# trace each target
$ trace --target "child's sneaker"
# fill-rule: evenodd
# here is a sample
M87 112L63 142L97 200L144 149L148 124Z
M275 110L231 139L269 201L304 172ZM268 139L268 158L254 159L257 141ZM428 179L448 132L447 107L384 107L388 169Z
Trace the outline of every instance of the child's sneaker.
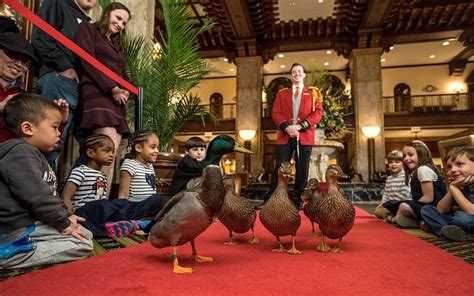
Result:
M397 215L395 218L396 223L401 227L404 228L418 228L419 226L418 222L414 218L408 217L401 215Z
M135 231L136 230L141 230L145 228L151 221L152 220L131 220L132 224L133 223Z
M461 242L470 241L474 241L474 234L472 233L467 232L463 229L462 228L455 225L446 225L441 228L441 230L440 235L443 237L453 241Z
M129 235L134 229L134 225L132 222L128 221L121 221L117 222L107 222L104 224L106 231L108 237L113 237L111 238L120 237L124 237Z

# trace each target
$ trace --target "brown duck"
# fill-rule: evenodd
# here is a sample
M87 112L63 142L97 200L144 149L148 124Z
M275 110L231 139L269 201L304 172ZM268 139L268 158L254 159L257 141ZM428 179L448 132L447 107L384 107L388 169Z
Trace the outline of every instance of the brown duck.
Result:
M277 252L285 252L292 254L301 254L301 252L295 248L295 237L298 229L301 223L301 218L297 209L288 196L287 189L287 184L290 177L291 171L289 162L283 162L278 171L278 184L276 189L262 208L259 215L260 220L265 228L269 230L276 238L278 243L278 248L273 250ZM280 242L280 237L290 235L292 236L292 247L290 250L286 250Z
M220 211L218 212L217 217L228 230L229 232L229 241L224 244L232 245L239 244L233 240L233 232L240 233L244 233L251 229L253 236L248 242L252 244L255 244L259 242L255 234L254 228L256 219L256 212L250 202L245 198L238 196L235 191L234 181L230 179L226 179L224 182L224 187L226 192L223 204Z
M306 217L310 220L311 224L311 235L317 238L317 234L314 227L314 223L318 224L317 217L318 217L317 212L317 206L321 203L322 197L320 185L319 181L314 178L308 181L306 189L302 197L306 199L306 202L303 208L303 211Z
M155 223L151 229L149 236L149 240L152 245L157 248L172 247L173 272L178 273L188 273L192 272L192 268L180 267L177 256L176 247L191 241L193 256L194 260L198 262L206 262L213 261L213 258L198 255L194 243L194 239L211 225L214 216L221 208L225 194L220 167L215 165L210 165L205 167L203 171L201 188L194 191L184 191L177 194L169 201L165 205L155 218Z
M326 179L328 186L328 191L322 195L321 202L316 203L314 210L314 220L318 223L321 233L321 243L318 245L317 250L325 252L329 251L338 252L342 251L340 245L343 237L350 231L353 226L355 218L355 211L354 207L349 200L345 198L339 190L337 184L337 177L344 174L338 165L331 165L327 168L326 175ZM333 249L330 248L324 240L325 236L326 236L332 239L338 239L337 246Z

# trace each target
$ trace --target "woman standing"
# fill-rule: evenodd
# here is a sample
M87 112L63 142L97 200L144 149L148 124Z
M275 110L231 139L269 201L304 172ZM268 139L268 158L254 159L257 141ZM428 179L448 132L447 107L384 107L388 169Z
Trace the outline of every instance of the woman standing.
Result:
M113 140L117 152L121 139L128 136L129 130L125 115L125 105L129 98L129 92L84 60L82 60L83 74L80 84L80 129L84 135L96 134L105 134ZM74 39L77 44L118 75L126 78L126 62L122 44L124 30L130 18L130 10L121 3L114 2L105 8L99 20L93 24L84 21L79 25ZM116 153L115 151L114 162L109 166L105 166L101 169L107 176L108 180L113 180L113 171ZM106 192L110 192L110 181Z

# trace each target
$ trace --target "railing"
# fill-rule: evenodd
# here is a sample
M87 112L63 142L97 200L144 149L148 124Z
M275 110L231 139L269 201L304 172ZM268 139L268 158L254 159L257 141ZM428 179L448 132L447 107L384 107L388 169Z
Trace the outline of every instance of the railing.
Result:
M383 97L383 103L384 113L414 112L439 112L452 111L473 110L474 106L474 99L467 93L457 93L455 94L423 95L390 97Z
M383 97L383 107L384 113L429 112L461 111L464 110L474 110L474 98L467 93L458 93L454 94L424 95L392 97ZM215 115L219 119L235 119L236 115L236 103L228 103L226 104L215 104L211 105L207 104L203 105L206 109ZM267 102L262 102L262 118L266 118L271 117L271 105ZM345 107L345 114L353 114L352 102L348 101Z
M234 103L230 103L226 104L211 104L213 105L206 104L201 105L203 106L218 119L235 119L236 117L236 104Z

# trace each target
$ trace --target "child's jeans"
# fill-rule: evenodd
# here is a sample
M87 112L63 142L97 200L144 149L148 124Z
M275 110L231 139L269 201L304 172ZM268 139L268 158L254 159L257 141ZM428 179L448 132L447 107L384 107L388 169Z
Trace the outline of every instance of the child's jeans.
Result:
M126 199L102 200L98 200L86 203L84 206L75 210L75 214L86 219L86 221L81 223L84 227L88 229L93 233L94 237L107 237L106 231L104 226L105 222L111 222L137 220L147 217L154 217L163 207L169 199L169 196L156 195L152 195L141 202L133 202Z
M440 214L435 206L431 205L427 205L421 208L421 215L424 221L430 226L432 230L436 235L440 236L442 226L453 225L457 226L470 233L474 233L474 215L461 211L452 211L445 214Z

